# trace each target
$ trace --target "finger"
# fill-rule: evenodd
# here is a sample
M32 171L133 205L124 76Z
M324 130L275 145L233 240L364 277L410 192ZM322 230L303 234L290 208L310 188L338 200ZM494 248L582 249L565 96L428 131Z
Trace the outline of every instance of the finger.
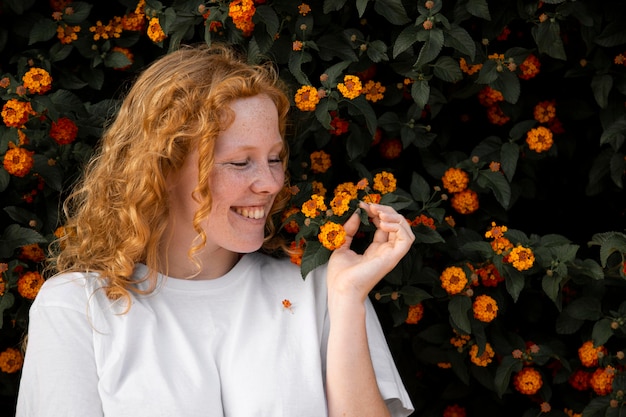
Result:
M347 236L353 237L357 232L360 224L360 218L359 214L360 212L358 208L349 218L344 224L343 226Z

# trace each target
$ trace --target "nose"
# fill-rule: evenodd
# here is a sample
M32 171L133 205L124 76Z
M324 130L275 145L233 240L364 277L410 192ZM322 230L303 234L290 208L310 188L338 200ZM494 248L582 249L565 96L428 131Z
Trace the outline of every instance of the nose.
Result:
M277 194L282 188L284 184L285 174L281 164L275 165L271 165L267 163L259 164L252 180L251 188L255 193L266 194Z

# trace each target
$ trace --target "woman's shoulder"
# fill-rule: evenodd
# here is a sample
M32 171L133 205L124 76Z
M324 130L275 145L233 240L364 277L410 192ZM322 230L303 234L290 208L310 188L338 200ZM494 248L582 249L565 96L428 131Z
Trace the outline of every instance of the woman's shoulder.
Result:
M96 275L82 272L68 272L58 274L51 277L46 280L40 289L34 301L33 306L38 307L53 307L80 308L84 311L85 302L89 294L93 294L98 286L99 280Z

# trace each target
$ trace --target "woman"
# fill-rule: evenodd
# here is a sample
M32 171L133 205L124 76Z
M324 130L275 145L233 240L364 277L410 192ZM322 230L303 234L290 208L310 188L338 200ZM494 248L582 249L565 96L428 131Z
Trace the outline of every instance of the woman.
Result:
M346 221L347 243L333 253L328 264L315 270L303 281L296 265L259 253L259 248L274 250L280 246L271 218L285 206L287 149L284 138L288 101L275 72L267 67L244 64L227 46L184 47L157 60L139 77L125 99L114 122L107 128L100 148L66 206L66 234L54 263L59 274L46 281L31 308L29 338L18 400L18 416L272 416L407 416L412 407L398 374L367 296L372 287L404 257L415 237L403 217L389 207L361 204L378 229L372 243L362 256L350 250L350 242L359 227L358 214Z

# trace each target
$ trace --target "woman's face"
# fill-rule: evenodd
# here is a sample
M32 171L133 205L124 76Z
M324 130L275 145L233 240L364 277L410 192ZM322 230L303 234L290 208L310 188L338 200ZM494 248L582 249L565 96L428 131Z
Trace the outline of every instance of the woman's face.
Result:
M216 251L247 253L260 249L264 239L264 227L275 198L284 185L285 174L281 157L284 145L279 129L277 109L271 99L263 94L236 100L229 105L236 115L231 125L217 137L214 152L214 166L208 180L209 187L212 197L212 205L209 217L202 223L207 236L206 249L200 253L200 257L217 255ZM192 220L199 204L190 196L198 183L198 150L189 155L179 172L173 175L170 182L170 217L176 225L172 230L174 237L172 244L186 244L188 249L196 234L192 227Z

